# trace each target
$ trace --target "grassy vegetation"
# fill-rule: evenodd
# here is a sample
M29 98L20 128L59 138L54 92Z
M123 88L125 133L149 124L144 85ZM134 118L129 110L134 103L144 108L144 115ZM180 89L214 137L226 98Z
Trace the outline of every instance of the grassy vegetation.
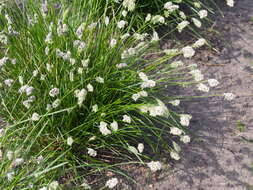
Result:
M166 18L160 15L151 15L151 20L140 23L140 14L133 12L143 7L137 3L126 20L123 12L131 8L132 4L119 5L114 6L108 2L98 0L90 1L83 0L63 1L48 1L42 4L32 0L24 4L7 4L2 7L0 19L1 32L0 37L2 52L0 63L0 93L1 105L0 114L8 125L0 129L0 188L5 190L14 189L38 189L42 190L61 189L84 189L89 187L97 189L112 188L118 184L118 175L130 179L128 175L122 170L122 166L128 164L143 165L150 168L152 172L162 169L162 164L159 160L161 153L168 153L172 159L179 160L180 143L190 143L190 137L186 134L192 115L184 114L177 107L183 98L180 94L162 96L168 87L194 87L198 90L207 93L211 87L216 87L220 83L214 79L205 80L196 65L185 65L179 57L190 58L194 56L198 48L206 44L205 39L198 39L192 44L174 49L160 50L159 45L160 39L159 35L155 30L150 33L145 33L151 22L171 23ZM182 14L179 23L175 22L179 33L189 25L190 17L182 18ZM198 14L199 20L207 18L206 11ZM228 100L233 99L233 94L227 93L223 96ZM169 7L182 4L179 1ZM108 172L112 173L111 178L107 177ZM190 3L193 1L183 1L183 3ZM195 3L191 8L195 10Z

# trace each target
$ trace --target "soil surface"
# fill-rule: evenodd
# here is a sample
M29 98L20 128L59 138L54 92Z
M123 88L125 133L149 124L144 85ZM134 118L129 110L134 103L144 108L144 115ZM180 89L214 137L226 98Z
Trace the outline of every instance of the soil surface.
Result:
M226 101L221 97L206 98L191 100L182 106L186 112L194 115L190 130L195 136L192 142L183 148L182 157L181 161L174 164L173 170L166 175L164 174L161 180L142 189L173 190L253 190L253 144L246 140L253 140L253 19L253 0L238 0L233 8L225 8L224 12L224 17L217 17L213 26L209 30L211 41L219 53L211 50L200 50L194 59L187 61L190 63L197 63L199 67L205 74L206 78L215 78L220 81L220 85L212 89L209 94L222 94L225 92L233 92L237 97L231 102ZM189 95L191 90L184 89L181 93Z

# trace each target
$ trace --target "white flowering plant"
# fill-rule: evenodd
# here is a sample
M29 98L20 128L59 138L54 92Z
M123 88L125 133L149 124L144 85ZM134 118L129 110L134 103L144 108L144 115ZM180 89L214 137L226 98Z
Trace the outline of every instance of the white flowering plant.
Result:
M127 163L144 164L153 171L162 170L162 163L149 157L150 151L158 156L160 152L158 147L162 146L164 151L169 152L172 159L179 160L180 147L177 142L190 143L190 138L187 134L187 128L190 124L192 116L188 114L177 113L173 108L180 105L180 100L174 97L167 97L169 105L165 104L162 96L158 96L159 92L171 85L182 86L195 85L198 90L208 93L209 87L214 87L219 84L215 79L206 81L195 65L186 65L177 58L182 55L186 58L193 57L197 49L205 44L205 39L199 39L193 44L175 49L160 50L158 46L159 38L157 31L147 35L142 29L134 30L131 23L120 19L122 14L108 7L101 16L101 5L99 0L94 3L87 3L87 1L74 0L70 3L66 2L44 1L40 3L33 1L23 5L14 5L10 9L7 5L1 8L0 24L1 34L0 83L0 99L1 103L0 116L4 118L6 126L0 129L0 188L5 189L10 189L14 187L20 189L64 189L70 183L77 188L88 187L92 181L86 182L94 174L103 177L106 171L122 174L117 168ZM106 188L114 188L118 182L118 178L113 178L104 183L94 184ZM227 93L225 97L231 101L233 94ZM115 14L108 16L108 10Z

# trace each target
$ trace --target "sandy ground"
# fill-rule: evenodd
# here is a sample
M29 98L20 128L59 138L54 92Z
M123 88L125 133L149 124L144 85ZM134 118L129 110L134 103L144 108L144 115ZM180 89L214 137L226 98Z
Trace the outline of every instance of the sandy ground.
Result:
M243 138L249 139L253 139L253 22L249 19L253 17L253 0L238 0L234 8L224 10L225 18L217 17L213 28L221 33L218 36L212 37L216 42L217 48L220 52L219 54L209 50L204 50L192 60L188 63L197 63L205 73L206 78L215 78L222 83L210 92L210 94L222 94L225 92L232 92L237 95L234 101L228 102L224 101L221 97L217 97L205 99L200 99L185 103L184 108L188 113L193 114L194 118L190 131L196 135L193 142L183 148L182 161L175 163L173 171L171 172L158 182L143 188L144 189L171 190L253 190L253 143L246 142ZM238 120L246 126L242 133L239 131L237 125ZM192 93L185 90L180 93ZM214 36L216 33L210 33Z

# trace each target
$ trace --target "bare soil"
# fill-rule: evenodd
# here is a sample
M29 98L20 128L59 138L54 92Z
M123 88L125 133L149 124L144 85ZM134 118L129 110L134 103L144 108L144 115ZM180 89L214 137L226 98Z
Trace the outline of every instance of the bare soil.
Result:
M233 8L225 8L224 13L224 17L217 17L214 24L209 30L209 38L219 53L214 51L205 49L201 50L195 58L187 61L190 63L197 63L207 78L215 78L220 81L220 85L211 90L210 94L222 94L225 92L231 92L236 94L236 98L231 102L224 101L223 97L218 97L190 100L182 106L186 112L192 114L194 119L191 125L190 131L195 135L192 142L183 148L182 157L181 161L174 164L173 170L163 175L160 181L152 183L142 189L171 190L253 190L253 144L246 140L253 140L253 20L253 0L238 0ZM180 92L186 95L192 94L192 89L185 89ZM239 131L240 125L243 126Z

